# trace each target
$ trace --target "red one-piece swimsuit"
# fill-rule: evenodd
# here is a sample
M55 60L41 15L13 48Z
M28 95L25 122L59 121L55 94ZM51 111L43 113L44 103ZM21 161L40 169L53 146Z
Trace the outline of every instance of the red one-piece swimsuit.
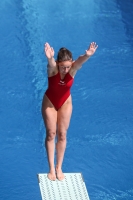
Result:
M70 89L73 83L74 79L69 73L66 74L64 78L65 79L61 79L59 71L57 74L51 77L48 77L48 88L45 93L45 94L51 102L57 111L60 108L68 98L70 95Z

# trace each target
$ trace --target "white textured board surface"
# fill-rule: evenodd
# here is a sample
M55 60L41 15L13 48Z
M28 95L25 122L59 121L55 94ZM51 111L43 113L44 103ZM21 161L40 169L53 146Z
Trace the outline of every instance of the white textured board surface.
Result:
M56 181L52 181L47 178L47 174L38 174L38 178L40 190L42 198L42 200L89 200L89 198L85 184L84 180L83 182L82 174L80 173L64 173L65 177L66 178L62 181L59 181L57 178Z

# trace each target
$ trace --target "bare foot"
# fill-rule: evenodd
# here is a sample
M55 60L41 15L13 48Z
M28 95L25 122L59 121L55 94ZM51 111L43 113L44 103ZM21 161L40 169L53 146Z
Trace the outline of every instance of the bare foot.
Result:
M56 168L56 176L59 181L62 181L65 177L61 169L57 167Z
M56 177L55 170L50 170L50 171L47 176L50 180L55 181L56 179Z

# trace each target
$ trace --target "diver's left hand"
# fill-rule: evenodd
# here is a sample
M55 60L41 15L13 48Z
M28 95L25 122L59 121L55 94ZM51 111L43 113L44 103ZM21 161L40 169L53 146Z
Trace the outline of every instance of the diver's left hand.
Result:
M86 54L88 57L93 55L98 47L98 45L94 42L92 42L89 47L87 51L86 49Z

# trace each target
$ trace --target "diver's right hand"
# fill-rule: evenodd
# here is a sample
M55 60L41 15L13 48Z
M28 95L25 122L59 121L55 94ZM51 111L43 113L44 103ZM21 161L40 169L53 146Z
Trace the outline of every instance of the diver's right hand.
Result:
M49 43L46 42L44 47L44 51L47 58L50 59L54 57L54 51L53 47L50 46Z

